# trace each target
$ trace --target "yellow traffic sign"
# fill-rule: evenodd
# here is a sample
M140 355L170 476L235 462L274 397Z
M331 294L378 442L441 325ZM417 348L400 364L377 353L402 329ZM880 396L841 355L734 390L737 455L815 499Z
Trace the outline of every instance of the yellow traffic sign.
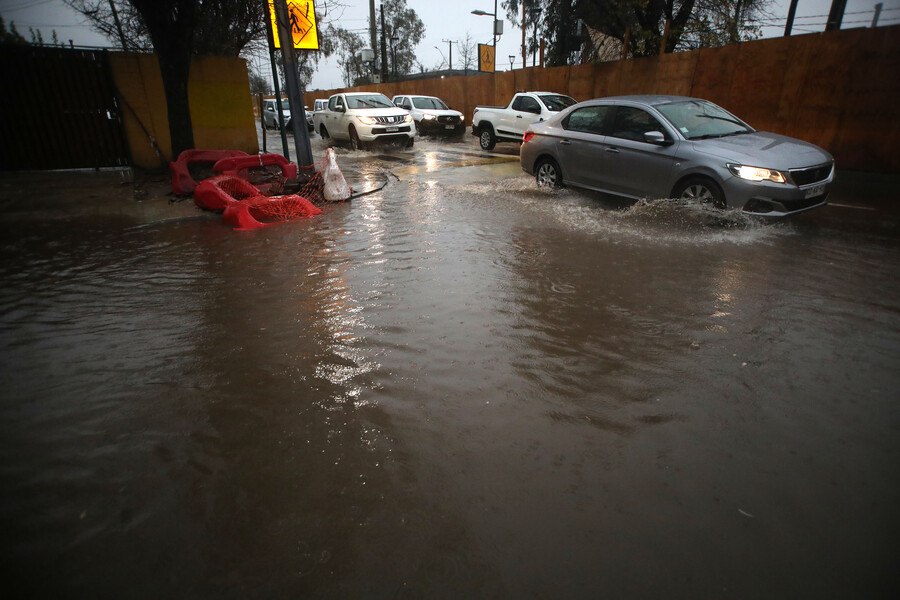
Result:
M478 70L484 72L495 72L495 47L487 44L478 44L478 49L479 63Z
M292 34L294 49L319 50L314 4L313 0L285 0L287 7L289 21L288 25ZM269 16L270 16L275 48L280 49L280 37L274 4L274 0L268 0Z

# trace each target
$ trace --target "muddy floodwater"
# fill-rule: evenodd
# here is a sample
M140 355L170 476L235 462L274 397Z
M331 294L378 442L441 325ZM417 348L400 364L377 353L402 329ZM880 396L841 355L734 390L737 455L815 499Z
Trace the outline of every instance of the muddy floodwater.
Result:
M16 201L0 212L0 516L6 589L34 598L592 599L597 598L896 598L900 492L900 236L879 210L830 207L786 221L767 223L666 200L625 207L575 190L539 190L512 159L483 162L471 143L451 147L421 141L412 152L338 154L356 190L384 189L326 209L322 216L249 232L234 232L217 217L204 214L139 222L128 212L30 214Z

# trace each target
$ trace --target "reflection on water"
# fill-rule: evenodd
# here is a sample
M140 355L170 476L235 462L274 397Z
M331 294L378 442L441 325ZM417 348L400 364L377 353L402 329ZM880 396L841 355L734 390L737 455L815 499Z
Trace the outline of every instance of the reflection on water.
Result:
M127 230L115 221L3 223L0 306L2 521L14 585L42 596L128 597L503 598L662 595L703 597L727 587L743 598L790 590L870 589L883 577L885 560L845 550L868 542L889 550L882 526L897 499L897 486L883 476L898 453L891 426L885 424L900 334L896 248L800 232L791 222L772 225L669 200L615 207L582 192L540 190L524 175L485 183L454 182L455 172L431 167L437 156L468 149L421 140L425 170L393 178L382 191L328 208L322 217L238 234L217 220L168 222ZM347 175L359 190L397 167L373 155L372 165ZM861 515L852 525L827 519L837 513ZM878 301L854 292L875 284ZM870 442L849 444L862 431ZM810 553L795 553L797 538ZM872 507L876 490L886 503Z

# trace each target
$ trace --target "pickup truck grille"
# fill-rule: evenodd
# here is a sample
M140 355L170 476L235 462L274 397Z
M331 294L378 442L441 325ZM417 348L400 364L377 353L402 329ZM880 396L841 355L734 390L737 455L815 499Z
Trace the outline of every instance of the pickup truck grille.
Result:
M453 115L449 115L447 116L438 116L437 121L441 124L447 124L454 125L460 123L460 117Z
M373 117L378 123L388 125L396 124L404 122L405 118L405 115L400 115L396 116L379 116Z

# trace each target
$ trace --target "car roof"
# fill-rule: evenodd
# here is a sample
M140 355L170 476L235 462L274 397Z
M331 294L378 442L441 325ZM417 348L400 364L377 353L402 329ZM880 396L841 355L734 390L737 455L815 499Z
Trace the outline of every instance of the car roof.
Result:
M692 101L706 101L704 99L682 96L672 95L646 95L632 95L614 96L590 99L589 102L597 101L628 102L634 102L652 106L656 106L675 102Z

